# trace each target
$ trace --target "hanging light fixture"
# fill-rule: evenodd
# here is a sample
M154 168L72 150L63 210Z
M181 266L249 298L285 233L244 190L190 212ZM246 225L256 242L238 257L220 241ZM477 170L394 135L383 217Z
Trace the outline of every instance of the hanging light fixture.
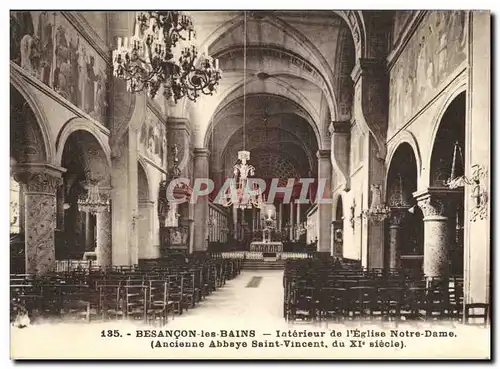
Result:
M185 96L192 101L196 101L200 94L209 95L213 94L221 78L221 73L218 60L208 56L208 49L199 59L196 45L176 48L179 40L190 42L195 36L193 23L191 18L179 11L149 11L137 13L134 34L129 41L127 37L123 40L118 38L117 49L113 51L113 59L114 77L127 81L127 90L134 92L146 91L151 98L155 97L161 86L166 99L172 99L176 102Z
M99 180L91 178L89 172L87 172L87 177L88 179L84 182L84 186L87 190L86 194L80 197L77 202L78 207L78 211L93 214L102 213L100 212L110 211L110 202L108 198L100 194L99 187Z
M471 196L474 200L475 206L472 207L472 214L469 220L474 222L478 219L482 220L487 218L488 214L488 210L487 206L488 200L488 193L486 189L486 186L483 180L487 178L487 171L486 167L476 164L472 165L472 173L471 177L467 177L464 175L459 176L458 159L459 159L463 170L464 162L462 151L458 141L455 142L452 162L452 166L450 174L450 178L446 181L446 185L451 189L464 188L467 184L471 189Z
M250 156L250 151L245 150L246 142L246 132L245 132L246 116L246 47L247 27L246 12L244 12L244 37L243 41L244 47L244 61L243 96L243 150L238 152L238 162L234 165L233 170L234 175L231 189L237 193L232 195L230 200L226 196L221 203L225 206L231 206L242 209L250 209L253 207L261 208L263 201L261 192L253 185L248 181L249 177L255 175L255 167L249 164Z
M371 220L380 222L388 218L391 214L391 209L386 205L381 203L381 190L379 184L372 184L371 187L372 199L371 203L370 208L363 211L362 214L365 218L371 219Z

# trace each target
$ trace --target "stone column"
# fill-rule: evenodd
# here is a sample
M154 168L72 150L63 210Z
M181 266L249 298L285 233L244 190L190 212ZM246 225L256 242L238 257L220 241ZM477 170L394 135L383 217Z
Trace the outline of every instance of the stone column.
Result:
M112 191L110 193L110 197L112 209L111 215L111 222L113 226L111 230L112 250L112 255L111 259L114 265L129 265L130 259L130 250L129 243L131 232L131 211L129 208L128 199L129 167L128 163L129 159L129 139L123 139L119 144L120 152L112 157L111 180ZM98 237L99 240L99 219L97 219ZM102 225L109 224L101 219ZM124 134L125 138L128 135ZM135 163L136 168L138 163Z
M59 187L58 186L56 203L57 213L57 223L56 228L61 231L64 230L64 206L65 198L64 194L65 190L63 185Z
M233 214L233 231L234 239L238 238L237 237L237 232L238 212L238 208L234 207L232 208Z
M294 236L294 205L292 201L291 201L289 205L290 209L290 228L289 233L290 237L290 241L293 241L295 237Z
M96 214L97 242L96 252L97 256L97 264L104 267L110 267L112 264L112 234L111 213L107 211L104 211Z
M138 227L139 231L139 240L138 259L152 259L156 258L154 245L153 240L154 214L154 201L146 200L139 200L139 212L140 218Z
M279 203L278 212L278 229L281 233L283 226L282 228L283 214L283 203Z
M493 169L491 152L492 148L492 113L491 108L492 98L491 83L493 75L491 69L492 51L491 44L492 24L490 11L469 11L468 43L470 64L467 70L467 110L465 127L465 175L472 176L472 165L481 165L487 172L487 177L481 180L481 189L487 192L490 199L493 193L492 175ZM492 201L488 201L480 207L485 210L482 219L478 217L473 221L472 217L477 211L475 200L471 195L475 186L465 186L464 269L464 302L469 303L481 302L490 303L492 295L491 291L492 277L492 245L491 238L493 205Z
M56 266L55 249L56 207L56 195L58 187L63 184L61 174L64 170L47 165L18 165L14 170L16 180L22 183L24 187L25 239L25 250L26 256L25 273L41 276L54 271Z
M417 197L418 205L422 210L424 217L424 273L427 278L438 277L443 277L447 276L449 272L448 253L449 238L448 219L446 215L445 200L441 197L436 196L429 193L425 193Z
M317 152L318 162L318 190L317 194L319 231L317 249L318 252L331 254L331 221L332 215L331 206L332 208L331 199L331 175L332 171L331 160L331 154L330 150L320 150Z
M256 208L252 208L252 236L255 233L256 229L256 210L257 210Z
M89 251L93 250L93 243L94 239L93 238L93 234L91 226L92 219L90 213L85 213L85 251Z
M208 195L202 197L198 197L196 202L194 205L194 221L195 225L194 234L194 240L193 251L206 251L207 247L206 243L207 227L209 204ZM208 178L209 162L209 150L204 148L196 148L194 151L194 177L197 178L204 179Z
M389 221L389 269L396 269L400 267L401 241L400 237L401 235L401 226L405 216L408 210L407 206L403 208L391 208L391 215Z

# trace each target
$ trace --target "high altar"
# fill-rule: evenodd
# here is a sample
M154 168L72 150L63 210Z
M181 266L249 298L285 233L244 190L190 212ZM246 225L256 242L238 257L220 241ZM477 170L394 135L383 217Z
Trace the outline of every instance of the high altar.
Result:
M273 231L276 227L275 213L275 209L273 205L268 205L266 211L263 212L264 215L263 220L264 226L262 230L262 241L255 241L250 244L250 251L261 252L265 253L270 252L274 252L279 253L283 252L283 246L282 242L272 241L272 235Z

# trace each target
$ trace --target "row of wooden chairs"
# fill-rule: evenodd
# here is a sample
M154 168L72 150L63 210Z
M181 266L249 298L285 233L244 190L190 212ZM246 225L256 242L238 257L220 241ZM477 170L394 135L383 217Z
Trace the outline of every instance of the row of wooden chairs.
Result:
M454 320L461 321L468 318L481 318L484 324L488 318L488 305L464 305L463 296L463 278L455 276L437 279L427 278L423 275L402 269L386 270L381 269L365 270L358 268L347 268L330 260L293 260L286 263L283 281L284 289L284 317L288 320L325 320L329 319L342 320L364 319L399 320Z
M241 260L195 260L181 264L172 262L144 267L134 266L130 267L94 268L86 270L79 270L49 275L42 278L35 278L29 275L11 275L11 296L12 320L19 310L27 311L31 319L41 317L48 318L77 319L86 321L97 320L122 319L140 320L147 323L164 324L174 316L194 307L210 294L240 273L242 264Z

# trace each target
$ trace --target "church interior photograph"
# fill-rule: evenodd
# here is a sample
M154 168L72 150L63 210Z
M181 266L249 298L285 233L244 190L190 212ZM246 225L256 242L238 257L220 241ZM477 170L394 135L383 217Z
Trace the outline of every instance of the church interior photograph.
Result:
M462 10L404 10L92 11L10 11L10 324L27 331L44 322L108 323L117 319L164 327L200 317L256 317L312 325L330 321L443 321L489 328L491 308L491 213L490 12Z

